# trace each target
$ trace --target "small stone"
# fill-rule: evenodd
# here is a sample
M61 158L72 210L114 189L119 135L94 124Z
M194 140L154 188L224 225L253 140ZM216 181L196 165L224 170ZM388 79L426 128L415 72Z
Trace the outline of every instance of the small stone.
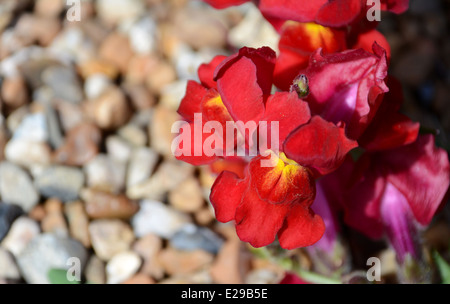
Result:
M140 202L140 210L132 219L132 226L137 237L142 237L148 233L152 233L163 238L171 238L177 230L178 230L185 224L189 223L190 219L185 214L181 213L158 201L145 200Z
M35 184L39 191L44 197L51 198L57 198L64 202L72 201L78 199L78 194L84 184L84 176L81 170L72 167L60 166L51 166L46 169L36 177Z
M150 178L145 181L127 189L127 196L134 199L146 198L156 200L162 200L168 191L175 189L180 183L190 177L193 172L193 167L189 165L179 162L164 162L159 167L155 173Z
M187 81L185 80L180 80L175 82L174 82L165 86L162 90L161 94L160 103L165 106L165 107L174 111L177 111L181 101L185 95L186 91Z
M38 165L43 165L41 166L49 165L51 161L51 150L48 144L40 142L36 142L21 140L10 140L5 147L5 158L9 161L18 165L28 168Z
M96 9L101 19L108 23L114 24L118 24L127 19L133 18L139 15L145 11L144 2L137 0L101 0L96 2Z
M1 124L0 126L0 161L4 160L5 156L4 155L4 150L7 143L8 138L6 130ZM1 112L1 108L0 110Z
M43 72L42 77L45 84L49 86L52 90L54 94L55 98L57 98L74 103L80 103L83 99L83 92L81 84L75 72L70 68L62 66L54 66L48 68Z
M86 105L86 113L100 128L108 130L111 129L116 129L126 124L131 115L131 111L124 94L119 88L110 86L101 96L93 100L90 100Z
M152 279L147 275L142 273L138 273L122 283L125 284L153 284L156 282Z
M158 280L162 279L164 275L164 270L161 264L158 259L158 255L162 248L162 240L157 236L153 234L147 234L139 239L134 243L132 248L134 252L138 253L144 262L142 267L141 272L154 278Z
M86 280L88 283L95 284L106 284L106 276L105 263L99 258L95 255L92 255L87 263L85 272Z
M46 17L58 17L65 7L64 2L60 1L48 0L37 0L34 8L36 13L39 15Z
M74 104L63 100L55 100L55 108L58 112L59 116L59 121L61 124L61 126L66 133L66 137L71 130L79 125L83 124L88 120L87 116L83 111L82 107L78 104Z
M116 284L121 283L131 278L138 270L142 262L139 256L135 253L130 251L126 251L117 254L113 256L106 266L107 280L107 284Z
M75 201L64 204L64 208L65 214L67 218L69 225L69 230L72 237L82 243L84 247L89 248L91 244L88 227L89 223L89 220L83 205L82 201Z
M39 196L35 188L29 175L22 169L20 167L8 162L2 162L0 165L0 193L4 202L20 206L26 212L32 209L39 201Z
M127 174L127 189L139 184L149 178L154 170L158 162L159 158L158 154L150 148L140 147L133 150L128 167Z
M176 72L172 65L167 62L163 61L159 61L154 65L153 65L151 70L146 79L146 83L150 91L160 94L163 88L167 85L175 81L177 77Z
M105 60L99 59L91 59L93 60L88 60L80 64L78 68L83 78L87 80L90 77L98 74L107 76L111 80L116 79L119 73L118 68L113 64Z
M92 188L95 188L115 193L119 193L124 188L125 184L126 164L120 161L114 159L104 154L100 154L90 161L84 166L84 170L86 174L87 180L87 185Z
M118 130L118 134L127 141L131 144L135 146L145 146L147 143L147 135L145 131L143 130L138 126L134 124L128 124Z
M156 102L155 98L144 85L140 84L129 84L124 86L124 88L132 103L133 107L139 110L147 109L153 107Z
M41 204L39 204L35 206L28 212L28 216L32 219L39 222L45 217L46 213L46 212L43 205Z
M134 55L130 45L129 39L124 35L116 32L112 32L103 42L99 49L99 55L101 59L106 61L110 63L115 66L119 70L124 72L127 70L129 62Z
M45 206L46 214L41 223L42 230L46 233L53 233L63 237L69 235L68 227L63 214L63 207L62 202L56 199L50 199L45 202Z
M208 225L215 219L213 211L211 211L209 207L206 207L199 210L195 213L195 218L197 222L201 225L207 226Z
M169 157L173 157L171 150L173 139L174 141L175 135L171 132L173 124L181 119L176 112L169 109L163 106L157 106L154 110L152 122L149 126L150 146L154 149L161 154Z
M105 261L109 260L118 253L129 250L134 238L133 232L129 226L122 221L117 219L113 220L102 219L92 221L89 225L89 229L92 245L98 257Z
M133 24L129 31L129 35L130 43L134 53L142 55L147 55L154 51L156 44L157 26L154 20L150 16L145 16Z
M57 35L60 30L61 26L60 21L56 18L50 18L26 13L21 15L15 26L14 31L15 35L28 45L36 41L43 46L48 46L53 40Z
M24 106L15 110L8 115L6 119L6 126L10 133L14 134L15 130L19 127L22 121L26 116L30 114L30 110L28 106Z
M96 190L92 189L86 189L81 192L81 196L84 201L86 205L86 211L89 217L94 219L109 218L129 219L138 211L139 205L135 202L129 199L124 195L115 195L111 193Z
M116 135L110 135L106 140L106 146L107 154L112 157L111 158L115 160L123 163L127 163L129 160L131 156L132 152L132 148L131 144L121 137L120 137Z
M193 177L187 179L182 182L175 188L170 192L168 198L171 205L175 208L181 211L186 212L194 212L198 210L202 207L204 203L202 190L197 180Z
M18 280L21 278L19 270L12 255L7 250L0 247L0 279L9 279Z
M19 125L14 131L12 140L20 140L32 142L45 142L49 139L47 127L47 123L45 113L39 112L37 113L29 114L25 116Z
M160 59L155 55L134 55L131 59L128 65L127 70L125 77L125 86L132 85L130 86L137 85L144 85L148 75L152 70L154 66L158 65Z
M159 258L166 272L170 275L183 275L190 274L212 263L213 259L213 255L209 253L202 250L189 251L189 252L177 250L172 248L167 248L160 253Z
M60 124L58 114L54 106L49 102L43 102L45 111L45 120L47 123L47 131L48 141L53 149L57 149L62 145L64 140L63 135L62 129Z
M13 254L17 256L24 250L29 241L30 241L40 233L39 224L35 221L25 216L21 216L15 220L11 227L9 232L3 240L1 244L2 247L8 250Z
M1 86L0 95L0 99L4 102L6 106L10 107L12 109L16 109L26 104L29 100L28 93L25 81L22 77L17 76L12 78L5 78Z
M175 248L180 250L191 251L199 249L209 252L213 254L217 254L222 246L224 242L219 236L207 228L201 227L196 226L192 224L188 224L184 226L173 235L170 240L170 244Z
M0 241L3 240L3 239L8 232L12 224L16 218L20 216L23 212L23 210L19 207L18 206L0 202Z
M101 74L97 73L99 74L94 74L89 76L85 79L84 90L85 94L88 99L95 99L101 96L112 83L108 76L104 75L106 74Z
M80 166L85 164L94 158L98 153L98 146L101 140L101 133L96 125L88 123L82 123L70 130L66 137L64 145L62 146L55 152L54 157L55 161L59 163L71 166Z
M49 284L48 273L51 269L69 269L71 263L67 263L70 258L79 258L82 270L87 260L87 253L85 248L78 242L72 239L58 236L53 234L41 234L30 241L22 252L17 258L18 265L27 283L34 284Z

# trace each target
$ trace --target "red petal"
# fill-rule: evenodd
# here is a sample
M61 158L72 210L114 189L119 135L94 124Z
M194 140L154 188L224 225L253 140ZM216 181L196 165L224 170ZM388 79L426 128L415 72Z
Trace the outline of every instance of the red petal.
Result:
M217 84L214 80L214 74L215 70L220 63L225 59L227 58L227 57L223 55L219 55L215 57L214 57L212 61L209 63L200 65L198 69L198 75L202 85L208 88L216 88Z
M308 122L311 117L308 104L297 97L299 96L294 92L290 93L284 92L277 92L268 98L266 105L265 116L260 120L266 121L268 126L267 131L267 143L271 144L271 126L272 122L278 122L279 126L279 149L282 149L283 143L288 135L299 126Z
M194 81L190 80L187 84L186 93L184 97L181 101L180 105L177 112L185 119L190 122L194 121L194 113L201 113L201 104L204 97L208 90L198 83Z
M361 48L367 51L368 52L372 52L373 50L373 46L374 42L375 42L385 50L388 61L389 63L391 55L391 51L390 46L386 38L385 38L383 34L382 34L376 30L371 30L363 33L359 33L357 37L355 42L353 43L351 48L356 49Z
M251 0L202 0L217 9L222 9L231 6L239 5L249 1Z
M393 12L397 14L400 14L404 12L408 9L409 5L409 0L382 0L381 7L382 10L387 10Z
M309 123L299 127L288 136L284 144L284 151L289 158L294 160L301 165L311 168L321 175L325 175L337 169L342 162L349 151L357 146L356 141L351 140L346 137L344 127L338 127L332 123L326 121L318 116L314 116Z
M261 199L253 187L249 187L243 196L241 204L238 207L236 211L236 231L239 237L242 241L249 242L254 247L260 247L268 245L274 241L277 233L282 226L286 215L290 208L288 204L275 205L267 202Z
M341 50L346 49L345 32L324 27L314 23L300 23L291 21L285 23L282 29L279 44L280 55L277 60L274 73L274 81L278 88L287 91L295 78L299 73L299 71L307 67L310 55L319 48L322 48L324 53L333 53Z
M334 27L339 27L347 25L351 23L359 16L362 10L362 1L358 0L336 0L334 1L330 1L321 7L317 14L315 21L320 24L327 26Z
M301 247L304 247L312 245L321 239L325 231L325 226L321 217L313 212L306 204L293 204L286 218L283 226L278 233L279 240L281 247L289 250Z
M271 18L287 20L291 20L301 22L309 22L314 21L316 15L319 10L328 0L316 0L302 1L300 4L298 1L288 0L260 0L259 7L262 13L270 19Z
M239 157L234 158L236 159L222 159L210 164L210 168L213 173L219 174L223 172L224 171L229 171L234 173L240 178L244 178L244 172L247 165L247 162L243 159Z
M410 205L414 215L418 222L424 225L428 225L444 198L450 184L450 167L446 150L434 147L434 137L431 135L419 136L415 143L382 153L378 159L379 165L383 165L384 171L388 179L407 199Z
M228 171L223 171L218 177L212 187L210 197L211 204L214 208L216 217L218 221L223 222L234 220L237 206L241 203L244 192L248 187L248 179L239 179L237 175Z
M346 51L329 55L322 55L319 50L311 56L309 65L304 74L308 77L310 93L307 99L312 113L320 115L326 119L335 123L342 121L346 122L349 138L358 138L361 134L376 112L381 101L382 93L388 91L383 79L387 76L386 56L379 56L381 48L374 44L374 55L361 49Z

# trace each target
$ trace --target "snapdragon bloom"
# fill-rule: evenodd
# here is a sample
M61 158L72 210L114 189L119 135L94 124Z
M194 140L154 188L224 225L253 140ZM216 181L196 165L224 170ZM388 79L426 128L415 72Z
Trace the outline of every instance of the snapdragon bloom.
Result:
M253 134L264 125L271 126L270 122L277 122L279 131L276 137L276 144L273 146L274 133L268 132L271 138L265 139L272 144L263 149L258 146L258 155L251 158L247 155L242 157L248 162L242 177L230 171L223 171L213 185L210 198L218 220L224 222L235 220L237 233L241 240L246 241L256 247L266 246L274 241L277 235L282 247L289 249L308 246L318 241L323 234L325 229L322 219L310 209L315 197L315 179L334 171L342 162L349 151L357 146L356 142L346 137L344 124L328 122L318 115L312 117L307 103L298 97L297 92L278 92L271 94L274 52L267 48L254 49L244 48L234 55L200 67L201 84L194 82L188 84L186 95L179 108L179 112L185 120L185 124L193 125L188 130L195 129L195 114L202 113L203 125L213 121L218 122L217 129L221 132L203 131L200 142L204 144L210 137L226 139L214 147L217 152L221 152L229 139L221 127L230 122L255 122L258 128L250 130L238 127L236 131L245 141L245 149L251 149L253 145L262 143L260 139L255 140ZM183 153L185 143L180 141L175 148L177 158L195 165L208 164L228 158L226 154L208 156L205 150L200 153ZM213 76L213 79L205 79L205 75ZM231 147L236 147L235 136ZM195 146L195 138L190 142Z

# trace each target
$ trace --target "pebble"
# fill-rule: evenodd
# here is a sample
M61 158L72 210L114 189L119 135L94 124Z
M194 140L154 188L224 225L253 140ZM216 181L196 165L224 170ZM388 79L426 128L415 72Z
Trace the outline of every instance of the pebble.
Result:
M60 236L69 236L69 231L63 213L63 206L62 202L57 199L50 199L46 201L44 206L46 213L45 217L42 220L41 225L43 232L56 234Z
M268 269L255 269L257 270L253 270L248 273L245 279L245 284L275 284L279 283L282 278L279 273L276 272Z
M78 194L84 183L84 176L81 170L72 167L62 166L50 166L42 172L36 177L35 184L39 191L44 197L51 198L57 198L64 202L72 201L78 199Z
M149 91L145 85L141 84L128 84L124 86L124 89L129 97L134 108L138 110L142 110L147 109L153 107L156 102L156 98Z
M167 62L160 60L154 64L151 68L150 73L147 74L146 80L146 84L150 91L155 93L160 94L165 86L175 81L177 77L176 72L173 66Z
M158 280L162 279L164 275L164 270L161 264L158 259L158 255L162 248L163 244L161 239L157 236L153 234L147 234L139 239L134 243L132 247L133 251L137 253L143 259L143 263L142 267L141 272L154 278Z
M181 101L184 96L186 92L187 81L185 80L181 80L174 82L165 86L162 90L161 94L160 103L166 107L174 111L177 111Z
M143 55L147 55L154 51L156 47L157 30L157 26L154 20L149 16L145 16L133 24L129 31L129 38L131 46L135 54Z
M36 41L43 46L48 46L57 35L60 30L61 26L59 20L55 18L51 18L29 14L25 13L20 16L14 28L14 34L26 45L31 44Z
M111 158L115 160L123 163L127 163L129 160L131 156L132 152L132 148L131 144L121 137L116 135L111 135L106 138L106 149L107 153Z
M209 229L204 227L200 227L192 224L187 224L180 229L171 237L170 242L171 246L177 249L187 251L192 251L197 249L201 249L205 251L209 252L213 254L217 254L222 246L224 242L220 237Z
M154 108L153 117L149 128L150 146L158 152L163 155L169 157L173 157L171 150L172 143L174 138L175 138L175 134L170 131L174 123L180 120L179 115L175 112L166 107L162 106L158 106Z
M45 111L45 120L47 124L48 141L53 149L56 149L63 145L64 138L63 134L59 120L58 114L56 110L52 105L51 102L43 102Z
M139 256L135 253L131 251L124 251L126 252L121 252L113 256L107 264L106 266L107 282L109 284L118 284L123 282L131 278L138 270L141 266L142 262Z
M11 253L9 252L5 249L0 247L0 279L7 279L20 280L21 276L19 270Z
M135 124L130 123L119 129L117 133L120 136L128 142L134 146L145 146L147 143L147 135L145 131Z
M194 214L196 222L200 224L201 225L207 226L208 225L215 220L214 213L214 211L208 206L209 207L205 207L199 210Z
M100 0L96 2L96 9L101 19L107 23L116 24L121 23L122 21L136 17L145 11L144 3L139 0Z
M2 162L0 165L0 191L1 197L4 202L17 205L27 212L31 210L39 201L39 195L35 188L29 175L21 168L9 162Z
M147 180L127 189L127 196L133 199L137 199L146 198L154 200L162 200L169 191L174 189L183 181L190 177L193 172L193 167L189 165L179 162L163 162L152 176Z
M7 143L8 137L7 133L5 128L0 124L0 161L4 160L4 150ZM1 112L1 108L0 110Z
M58 236L53 234L41 234L30 241L22 252L17 258L17 261L22 274L27 283L34 284L44 284L49 283L48 272L52 269L69 269L70 264L67 263L70 258L74 257L80 259L81 268L82 270L87 260L87 251L80 243L72 239Z
M90 222L89 227L90 238L95 252L99 258L105 261L109 260L118 253L129 250L132 243L135 237L133 232L129 226L123 221L116 219L101 219Z
M115 65L108 61L101 59L94 59L86 60L79 65L78 68L82 77L87 80L90 77L96 75L105 75L108 79L113 80L117 78L119 73L118 69Z
M16 218L20 216L23 212L23 210L19 207L18 206L0 202L0 241L3 240L3 239L8 232L12 224Z
M147 275L142 273L137 273L139 274L133 275L131 278L121 283L126 284L134 284L132 285L139 284L154 284L155 282L152 278Z
M128 69L128 64L134 54L133 54L128 37L120 33L114 32L107 36L104 40L101 45L98 51L101 59L106 61L113 65L117 70L124 72Z
M89 223L89 220L84 207L83 203L80 201L75 201L64 204L64 211L68 221L69 226L69 230L71 237L80 242L88 249L91 245L88 227Z
M62 66L53 66L48 68L44 71L42 75L42 79L46 85L48 85L52 90L55 97L60 99L74 103L80 103L84 98L83 94L83 90L80 82L77 75L71 68Z
M77 104L73 104L69 102L61 100L55 100L55 107L59 115L59 121L63 130L65 131L66 140L67 140L67 136L73 128L84 123L88 120L87 115L85 115L81 106Z
M91 284L106 284L106 276L105 263L99 258L94 254L93 254L88 261L86 267L85 273L86 281Z
M24 167L29 168L36 166L42 166L49 165L51 161L51 150L48 144L40 142L36 142L23 140L11 140L6 144L4 152L6 159L11 162Z
M64 10L65 6L64 7L64 2L60 1L48 0L37 0L35 4L35 5L34 9L37 14L46 17L58 17L60 13Z
M159 255L159 259L167 274L172 275L180 275L189 274L194 272L198 270L211 264L213 260L213 255L205 251L201 250L187 251L183 251L177 250L173 248L167 248L162 251Z
M18 126L14 131L12 140L21 140L31 142L46 142L49 138L47 126L47 122L46 117L44 112L39 112L37 113L29 114L24 117L23 118Z
M202 207L204 203L202 190L200 186L198 181L194 177L190 177L182 182L175 188L169 193L168 199L170 204L175 208L181 211L186 212L193 212L198 211Z
M101 133L98 127L90 123L82 123L73 128L66 134L66 138L64 143L54 154L53 158L59 163L71 166L80 166L85 164L93 159L98 154L99 150L98 146L101 140Z
M91 75L89 75L85 80L84 86L84 90L85 94L88 99L95 99L101 96L111 84L111 80L110 79L107 75L99 73Z
M39 225L36 221L25 216L21 216L15 220L6 236L3 240L1 244L2 247L8 250L15 256L20 255L30 241L40 233L40 229Z
M81 196L85 204L86 212L90 218L94 219L109 218L129 219L139 210L139 206L136 202L129 199L124 195L121 194L117 195L110 193L102 191L91 189L85 189L81 191Z
M134 85L144 85L146 81L147 76L153 71L153 67L157 66L160 60L156 55L150 55L136 55L131 58L126 72L125 79L125 86Z
M112 129L116 129L126 124L131 115L131 110L123 92L118 88L110 85L98 98L88 101L85 105L85 111L88 117L90 117L100 128L108 130Z
M108 155L104 154L98 154L97 156L87 163L84 167L84 171L86 175L87 185L92 188L95 188L115 193L119 193L124 188L125 184L126 164L113 158Z
M132 219L132 226L137 237L142 237L147 234L152 233L166 239L170 238L185 224L191 222L188 216L175 210L168 206L158 201L146 200L140 201L140 210Z
M139 184L143 182L149 178L154 170L159 160L159 156L153 149L145 147L140 147L133 150L128 167L127 172L127 189Z
M7 106L14 110L28 103L29 99L27 87L24 79L19 76L15 76L17 77L5 78L3 81L0 91L0 99L4 102L5 106Z

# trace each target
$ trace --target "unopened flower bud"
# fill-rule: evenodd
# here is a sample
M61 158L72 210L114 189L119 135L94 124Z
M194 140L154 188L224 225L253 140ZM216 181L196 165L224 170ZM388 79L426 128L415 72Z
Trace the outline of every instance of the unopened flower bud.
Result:
M290 88L290 92L295 92L298 94L299 98L303 98L307 96L309 93L309 84L307 76L303 74L301 74L295 78Z

